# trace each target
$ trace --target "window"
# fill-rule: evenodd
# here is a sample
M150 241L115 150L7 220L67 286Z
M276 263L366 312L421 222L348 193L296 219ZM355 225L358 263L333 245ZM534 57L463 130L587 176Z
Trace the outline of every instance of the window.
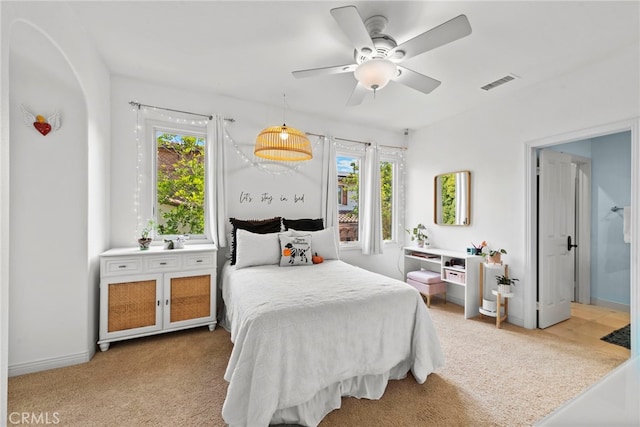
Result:
M338 188L338 217L340 242L357 242L359 239L359 216L358 207L360 187L359 173L362 157L351 154L347 155L337 154L336 158L337 162Z
M155 159L154 166L154 214L157 224L157 234L164 236L173 236L187 233L191 238L204 238L205 232L205 151L206 135L189 129L175 129L159 127L153 127Z
M358 211L361 179L360 172L364 159L363 154L350 152L338 152L336 158L337 162L338 200L338 215L340 242L346 244L359 241L360 212ZM398 213L400 162L401 154L393 152L380 152L380 182L381 202L382 236L384 241L393 241L397 240L398 227L397 223Z

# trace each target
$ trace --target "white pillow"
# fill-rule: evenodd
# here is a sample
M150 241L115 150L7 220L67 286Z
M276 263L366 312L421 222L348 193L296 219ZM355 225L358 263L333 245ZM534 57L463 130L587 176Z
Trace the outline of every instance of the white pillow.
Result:
M280 262L280 267L290 266L307 265L311 265L312 263L311 243L312 239L308 233L304 235L290 236L283 235L279 236L281 253Z
M325 229L317 231L298 231L290 229L292 235L296 236L307 235L311 235L312 239L311 244L312 245L311 250L313 255L317 254L325 259L339 259L338 247L337 247L334 229L332 226Z
M242 229L238 229L236 233L236 268L238 269L253 266L273 264L278 264L280 261L280 252L279 233L269 233L265 234L255 233Z

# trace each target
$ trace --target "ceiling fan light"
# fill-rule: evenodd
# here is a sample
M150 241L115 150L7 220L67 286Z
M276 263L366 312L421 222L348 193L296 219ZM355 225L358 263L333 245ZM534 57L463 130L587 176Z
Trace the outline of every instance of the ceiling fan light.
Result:
M390 79L396 75L397 71L397 66L392 62L386 59L372 59L359 64L354 73L356 79L367 88L375 91L381 89L387 85Z

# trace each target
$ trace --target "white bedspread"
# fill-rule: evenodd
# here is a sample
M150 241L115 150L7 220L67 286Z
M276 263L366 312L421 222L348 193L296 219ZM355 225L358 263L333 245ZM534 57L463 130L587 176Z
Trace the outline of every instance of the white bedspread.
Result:
M443 365L443 356L433 324L420 295L414 288L400 281L352 266L337 259L311 266L283 267L272 265L240 269L227 265L223 268L222 289L226 313L222 323L230 332L234 346L225 375L229 384L222 414L225 421L232 426L266 426L271 422L295 422L305 425L317 425L328 412L340 406L340 395L351 395L373 399L380 398L389 379L401 379L411 370L417 382L423 383L431 372Z

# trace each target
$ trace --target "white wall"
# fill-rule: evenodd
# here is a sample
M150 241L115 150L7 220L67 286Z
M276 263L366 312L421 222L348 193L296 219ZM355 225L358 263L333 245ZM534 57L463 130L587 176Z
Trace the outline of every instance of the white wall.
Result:
M110 137L109 74L68 6L60 3L2 2L2 86L11 90L2 92L2 206L2 295L9 295L9 301L3 299L3 315L8 314L12 325L8 329L2 317L2 349L8 351L8 358L2 360L2 410L6 412L6 373L17 374L87 361L95 351L97 336L98 254L106 248L108 233L108 144ZM19 104L23 104L36 114L50 115L58 109L62 114L62 128L44 137L23 123Z
M510 321L522 325L524 316L523 297L525 288L535 285L521 281L525 275L525 161L525 144L533 140L639 116L638 93L639 57L637 45L618 51L610 57L571 73L557 77L540 85L515 91L507 85L493 90L505 93L482 108L469 111L416 132L411 136L407 158L407 224L422 222L431 230L431 246L463 251L470 243L485 240L492 246L506 248L509 254L504 257L512 276L520 279L510 306ZM471 208L471 225L467 227L436 226L433 222L433 179L436 174L458 170L470 170L472 183Z
M592 252L591 275L591 299L596 303L604 305L611 303L615 306L630 306L630 244L625 242L623 236L623 211L612 212L611 207L616 206L622 207L630 205L631 193L631 154L630 131L592 139Z
M10 370L16 370L26 364L35 364L47 359L69 357L89 359L84 335L88 326L86 316L86 227L87 211L86 148L87 116L80 88L67 63L60 53L38 30L24 23L18 23L13 27L10 60L10 107L11 111L10 172L10 239L11 261L10 269L9 360ZM34 113L47 117L59 110L63 115L61 128L43 136L31 126L24 125L21 104Z

